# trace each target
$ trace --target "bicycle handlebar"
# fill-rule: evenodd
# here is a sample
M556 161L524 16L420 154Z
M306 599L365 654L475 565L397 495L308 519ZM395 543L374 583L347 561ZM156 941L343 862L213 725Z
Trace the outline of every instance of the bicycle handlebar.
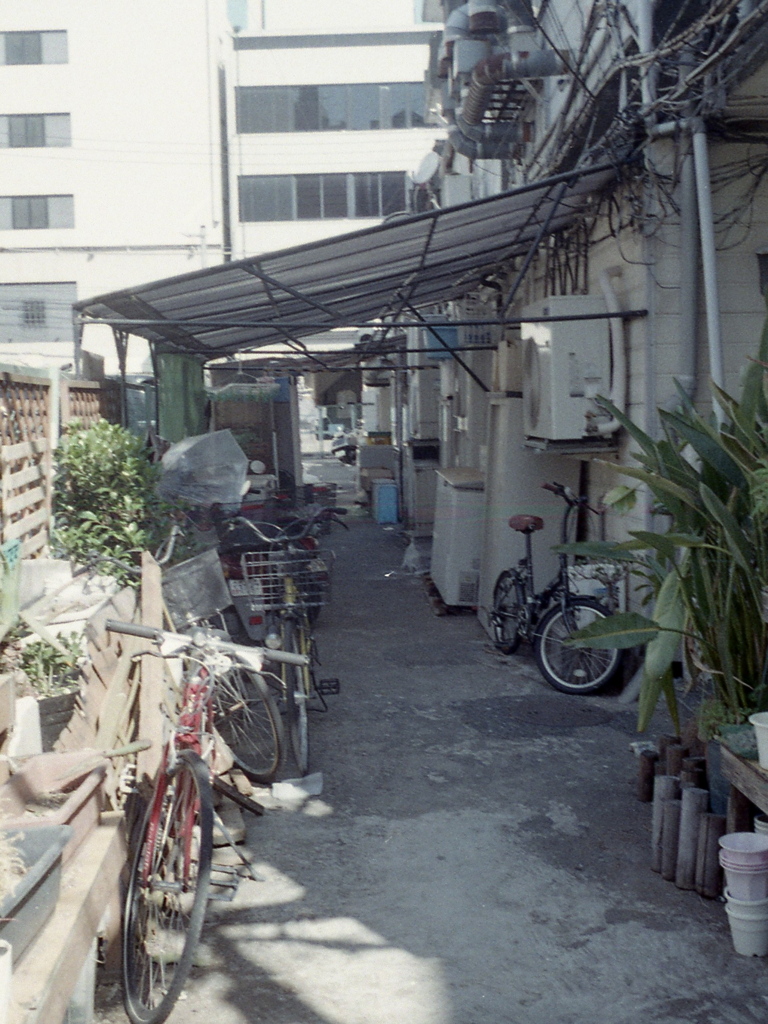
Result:
M324 507L305 519L295 520L283 526L268 522L255 522L243 516L236 516L232 522L250 528L262 542L269 544L279 544L291 541L298 541L308 536L314 525L325 519L333 520L348 529L347 524L342 521L340 517L347 514L347 509L342 507ZM262 530L265 526L274 531L271 537Z
M246 661L259 661L259 671L264 661L272 661L304 666L309 664L309 656L295 653L258 647L245 647L222 639L200 630L198 634L188 635L180 634L149 626L109 619L105 624L106 629L110 631L134 636L149 640L158 646L168 641L177 644L179 648L188 648L209 646L220 652L232 654Z

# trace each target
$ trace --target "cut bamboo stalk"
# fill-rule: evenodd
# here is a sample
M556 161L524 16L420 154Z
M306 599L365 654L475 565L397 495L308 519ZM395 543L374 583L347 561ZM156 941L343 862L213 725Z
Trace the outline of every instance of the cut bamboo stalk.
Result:
M696 868L700 822L708 807L709 795L706 789L688 787L681 790L681 810L679 832L679 837L675 883L680 889L693 890L696 886Z
M655 776L653 800L651 849L651 869L659 873L662 868L662 842L663 808L666 801L677 798L680 791L678 778L663 775Z
M640 752L639 761L637 792L638 800L642 802L651 802L653 798L654 784L656 767L659 761L659 756L655 751L649 750L644 750Z
M663 801L662 806L661 868L661 876L666 880L674 880L676 876L679 844L679 837L682 800L678 798Z
M726 832L726 816L706 812L700 818L695 884L696 891L705 898L713 899L719 897L723 891L722 868L719 861L719 840Z

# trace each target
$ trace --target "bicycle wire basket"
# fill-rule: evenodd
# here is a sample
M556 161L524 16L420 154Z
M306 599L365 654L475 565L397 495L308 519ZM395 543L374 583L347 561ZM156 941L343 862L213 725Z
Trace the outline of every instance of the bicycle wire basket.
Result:
M247 596L256 610L275 611L298 605L305 607L320 607L326 603L329 596L332 556L325 551L321 557L302 553L279 552L249 552L241 555L242 580L230 579L229 583L231 595L240 597ZM293 585L293 594L287 583L290 579Z

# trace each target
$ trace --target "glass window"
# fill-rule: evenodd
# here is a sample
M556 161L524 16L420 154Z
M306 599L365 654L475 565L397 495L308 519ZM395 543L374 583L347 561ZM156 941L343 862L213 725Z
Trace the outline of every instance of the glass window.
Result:
M362 85L358 86L351 86L349 90L349 128L357 130L364 130L377 129L381 127L381 115L379 99L381 86L376 85Z
M401 172L385 172L380 175L381 183L381 203L380 216L385 217L406 210L405 177Z
M274 133L294 130L294 108L296 90L291 88L275 87L238 87L236 91L236 108L237 130L241 133Z
M43 147L45 143L45 124L43 115L12 115L8 117L9 125L9 146L13 148L32 147Z
M62 195L60 196L26 196L0 197L0 228L10 228L19 230L53 228L74 228L74 200L72 195Z
M321 175L297 175L296 180L296 212L297 219L322 219Z
M37 196L12 197L13 219L13 229L40 229L48 227L48 209L46 197Z
M355 203L354 216L360 218L375 218L379 216L379 194L378 189L379 175L371 173L363 173L355 175Z
M0 116L0 148L45 147L71 146L70 114L34 115L10 115Z
M239 191L240 218L241 222L295 220L293 196L293 176L244 176L239 179Z
M29 64L52 64L68 62L67 31L44 31L42 32L12 32L0 33L0 64L16 65Z
M323 218L328 219L342 219L350 216L348 205L347 190L347 174L328 174L323 176Z
M45 116L45 145L49 147L66 147L71 146L71 120L69 114L50 114Z
M406 175L403 171L374 173L270 176L244 176L240 178L240 221L258 221L365 218L376 219L406 210Z
M392 119L391 124L393 128L418 127L424 126L425 122L424 110L425 106L425 92L422 85L411 83L397 83L388 87L391 95L391 103Z
M74 200L72 195L62 195L60 196L51 196L47 197L48 214L48 227L53 228L74 228Z
M293 119L293 130L300 131L317 131L320 127L319 99L317 86L300 86L296 91Z
M40 32L7 32L5 36L5 51L6 63L10 65L35 64L42 64L42 37Z
M297 131L368 130L384 128L407 128L424 125L425 90L423 83L361 84L343 85L259 86L236 88L237 131L241 133L268 133Z
M47 31L42 33L42 63L47 64L68 63L68 41L66 31Z
M46 305L44 300L36 299L24 299L22 302L22 314L21 318L23 326L44 326L46 323Z
M348 126L347 103L347 87L338 85L318 86L319 110L319 130L345 130Z

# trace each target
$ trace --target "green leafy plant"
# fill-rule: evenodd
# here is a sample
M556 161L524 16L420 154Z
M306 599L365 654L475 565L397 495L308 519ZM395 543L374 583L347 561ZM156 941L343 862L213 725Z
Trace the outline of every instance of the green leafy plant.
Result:
M671 667L681 647L693 682L709 685L706 715L710 734L718 721L738 724L754 711L768 709L768 626L764 620L763 592L768 583L768 412L764 369L768 348L768 326L761 342L760 358L749 365L740 402L714 387L715 398L724 414L720 425L703 418L681 391L681 411L660 411L664 435L659 441L649 437L607 401L600 402L620 421L637 444L636 467L615 467L645 487L656 498L656 511L668 521L666 531L633 531L627 543L603 546L603 553L631 561L654 604L650 616L632 612L613 616L582 631L572 640L576 646L645 647L638 726L645 730L662 693L679 728L679 717Z
M23 669L30 685L38 696L52 696L72 690L75 683L75 676L78 659L83 655L81 640L76 634L58 638L63 647L70 653L68 657L43 640L34 640L23 646L18 666Z
M59 554L81 563L89 563L96 555L138 564L141 552L155 547L167 523L166 509L154 491L160 469L151 463L142 442L127 430L102 420L89 427L76 423L71 424L56 454L56 472L53 504L55 521L54 542ZM125 583L135 583L130 573L114 564L109 571Z

